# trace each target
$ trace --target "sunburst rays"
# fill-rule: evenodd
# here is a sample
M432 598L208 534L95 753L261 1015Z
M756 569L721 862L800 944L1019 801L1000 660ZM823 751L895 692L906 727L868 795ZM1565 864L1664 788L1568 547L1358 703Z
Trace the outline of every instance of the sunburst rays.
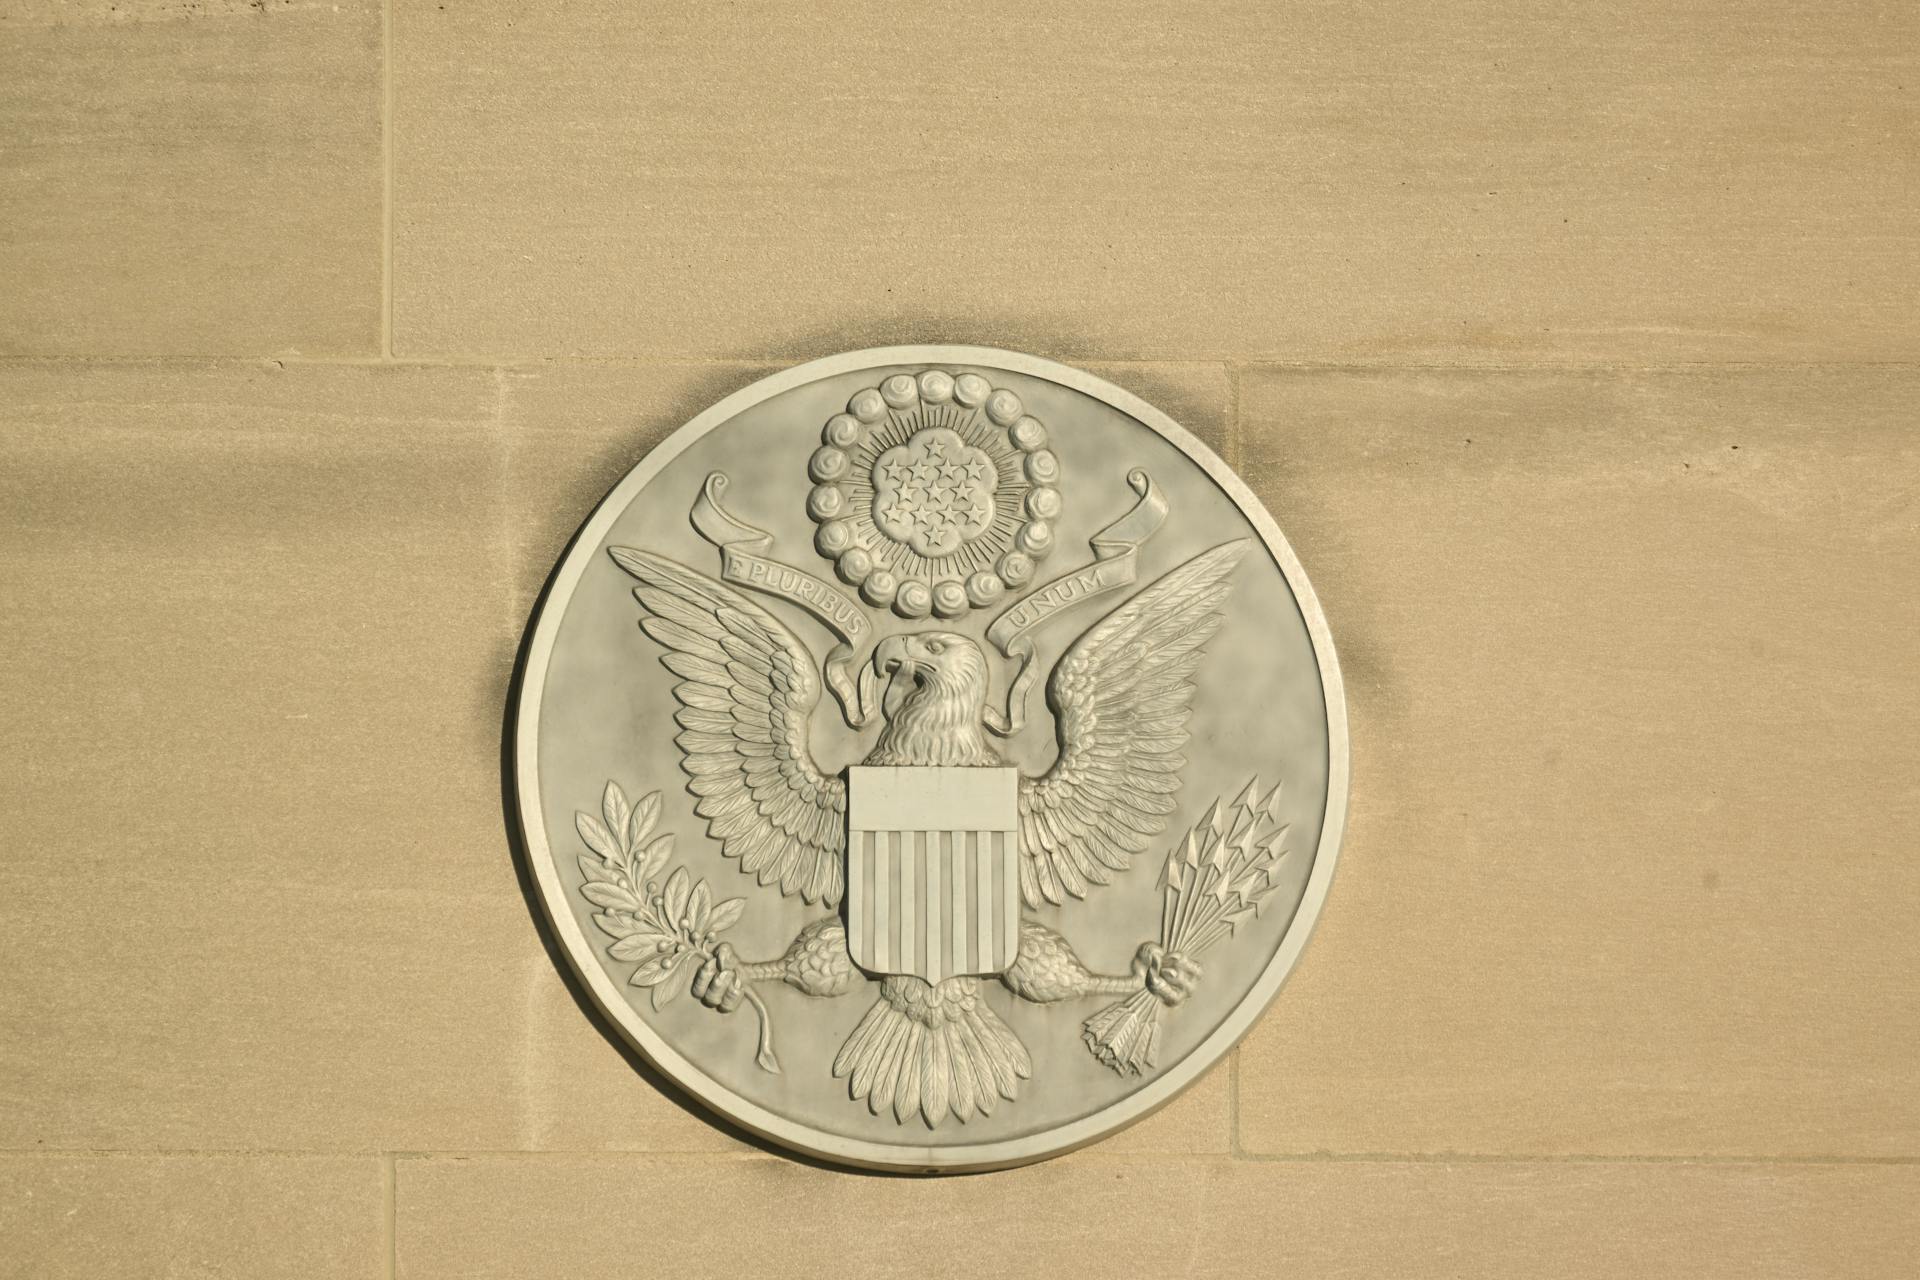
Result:
M876 563L904 582L917 581L930 587L943 580L963 580L973 573L989 569L1013 545L1023 519L1026 494L1033 486L1026 476L1022 455L980 411L952 404L923 404L891 411L871 428L850 451L852 466L844 483L849 509L846 518L859 545L866 547ZM904 446L923 430L950 429L969 446L984 453L994 468L996 486L992 498L994 513L986 528L950 553L936 557L924 556L881 530L873 520L875 493L871 477L880 457L892 448Z

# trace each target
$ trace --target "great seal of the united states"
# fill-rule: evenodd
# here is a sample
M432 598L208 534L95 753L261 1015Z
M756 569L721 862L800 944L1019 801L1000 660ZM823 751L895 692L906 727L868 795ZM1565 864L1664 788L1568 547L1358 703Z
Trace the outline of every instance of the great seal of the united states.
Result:
M524 852L554 938L612 1027L671 1082L738 1126L807 1155L855 1166L940 1172L1020 1165L1096 1141L1165 1104L1219 1061L1274 999L1326 898L1343 826L1348 778L1345 706L1331 639L1304 572L1265 507L1223 461L1159 410L1094 376L1037 357L984 348L916 345L818 359L753 383L698 415L645 456L586 519L537 606L517 683L511 772Z

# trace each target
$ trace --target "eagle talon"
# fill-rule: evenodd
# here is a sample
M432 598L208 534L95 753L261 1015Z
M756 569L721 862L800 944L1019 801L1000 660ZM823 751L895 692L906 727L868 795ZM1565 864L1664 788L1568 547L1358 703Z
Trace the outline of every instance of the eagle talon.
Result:
M715 947L712 954L695 973L690 988L690 993L708 1007L724 1014L733 1012L744 998L745 989L736 952L730 943L722 942Z
M1177 1006L1191 996L1203 972L1203 968L1198 961L1168 950L1159 943L1145 942L1137 951L1131 966L1131 973L1147 990L1168 1007Z

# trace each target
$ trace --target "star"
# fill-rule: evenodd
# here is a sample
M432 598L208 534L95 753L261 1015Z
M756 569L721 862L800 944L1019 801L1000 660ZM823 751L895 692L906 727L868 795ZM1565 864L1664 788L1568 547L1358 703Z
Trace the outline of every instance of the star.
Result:
M941 556L952 552L968 539L979 536L992 521L992 495L999 479L989 459L949 429L927 429L883 454L874 467L874 520L884 534L923 555Z

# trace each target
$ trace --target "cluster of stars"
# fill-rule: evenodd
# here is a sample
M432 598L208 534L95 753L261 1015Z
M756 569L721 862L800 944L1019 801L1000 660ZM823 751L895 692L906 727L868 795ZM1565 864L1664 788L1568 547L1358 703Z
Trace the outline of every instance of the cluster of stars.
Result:
M944 556L987 529L992 517L992 499L998 476L987 457L947 429L920 432L905 445L888 450L875 465L875 521L890 535L908 543L917 553L931 557Z
M1012 390L994 387L978 373L925 369L916 375L896 374L851 395L844 410L828 419L808 464L807 514L816 523L815 548L866 604L909 618L957 618L973 608L985 608L1027 585L1054 542L1054 521L1060 515L1059 460L1049 446L1046 430Z

